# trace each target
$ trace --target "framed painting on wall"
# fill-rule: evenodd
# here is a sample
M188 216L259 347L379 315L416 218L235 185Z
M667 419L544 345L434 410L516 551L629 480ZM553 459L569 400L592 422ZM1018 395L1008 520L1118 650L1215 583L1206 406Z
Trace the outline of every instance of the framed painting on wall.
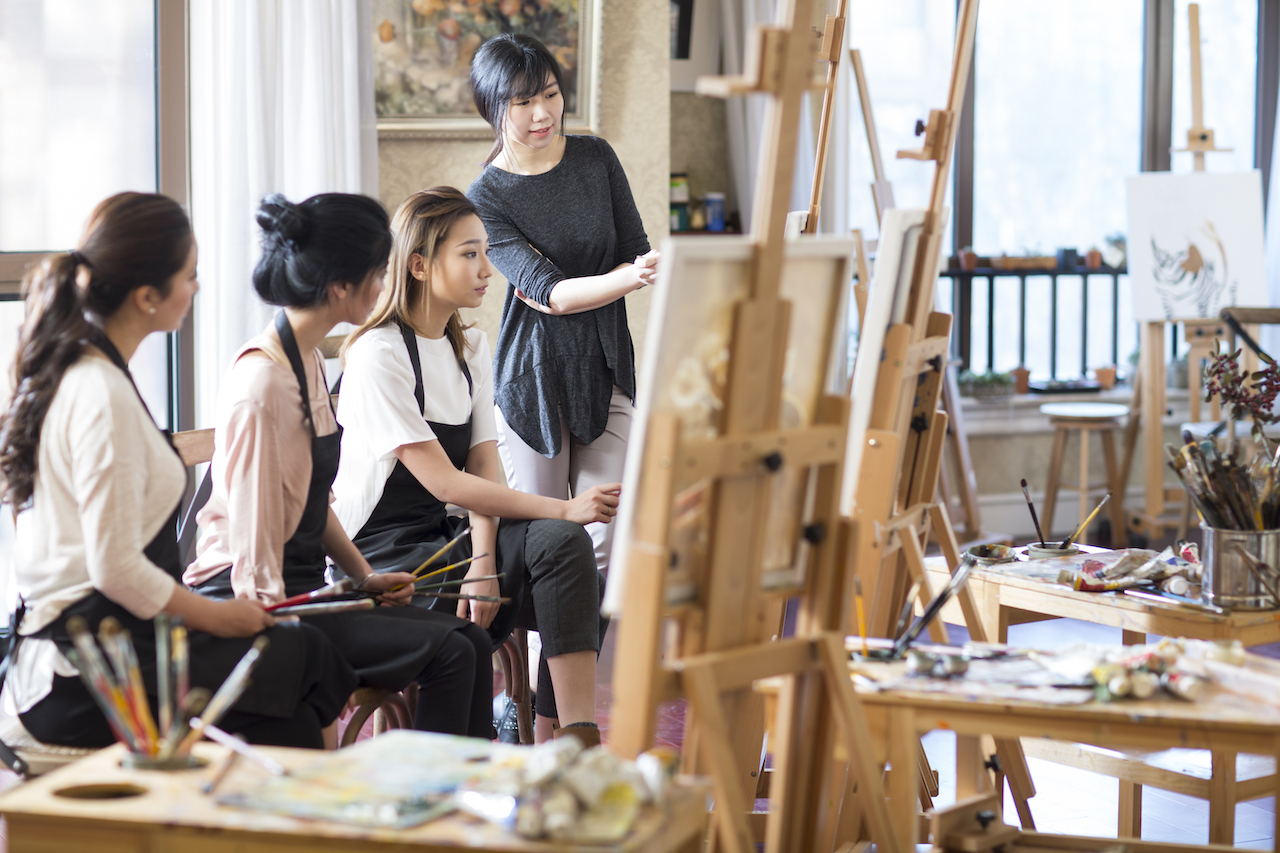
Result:
M565 132L592 132L597 115L597 75L595 65L602 0L372 0L375 103L379 132L408 132L419 135L487 137L493 133L474 107L469 80L470 62L483 42L501 33L521 33L539 38L557 58L564 74Z

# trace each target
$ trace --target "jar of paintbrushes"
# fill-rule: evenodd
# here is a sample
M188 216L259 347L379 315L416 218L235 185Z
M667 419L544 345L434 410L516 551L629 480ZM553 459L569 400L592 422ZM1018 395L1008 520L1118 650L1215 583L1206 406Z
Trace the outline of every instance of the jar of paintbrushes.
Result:
M193 745L204 736L242 752L254 751L215 726L223 714L231 708L248 687L251 674L269 641L259 636L215 693L200 687L188 688L189 660L186 627L162 613L155 620L157 701L154 716L131 635L113 616L101 620L96 640L83 617L74 617L67 621L67 630L75 647L66 654L107 720L115 736L129 750L122 764L136 769L186 769L206 763L190 754Z
M1166 461L1178 476L1194 508L1201 514L1204 537L1202 600L1219 607L1237 609L1276 609L1280 604L1280 453L1273 455L1259 454L1249 463L1242 462L1239 446L1232 442L1227 450L1220 450L1213 439L1197 441L1189 431L1184 431L1182 447L1165 444Z

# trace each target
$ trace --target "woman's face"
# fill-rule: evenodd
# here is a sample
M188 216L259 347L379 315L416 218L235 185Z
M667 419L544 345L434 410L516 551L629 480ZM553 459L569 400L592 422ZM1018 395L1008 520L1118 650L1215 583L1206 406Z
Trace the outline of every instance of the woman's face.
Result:
M181 270L168 280L168 295L154 305L155 309L153 331L172 332L180 328L189 312L193 299L199 288L197 272L198 248L193 235L186 262Z
M469 214L456 222L450 230L432 263L430 281L431 312L438 310L449 313L459 308L475 308L480 306L494 270L488 259L489 248L486 230L477 215Z
M562 93L553 76L548 76L541 91L529 98L523 99L512 99L509 104L504 130L504 136L507 143L514 148L546 149L555 138L556 129L560 127L564 109Z

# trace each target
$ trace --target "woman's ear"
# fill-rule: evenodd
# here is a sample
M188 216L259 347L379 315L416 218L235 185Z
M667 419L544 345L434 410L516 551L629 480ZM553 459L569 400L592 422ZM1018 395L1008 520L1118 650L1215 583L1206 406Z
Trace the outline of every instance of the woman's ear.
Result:
M354 287L351 283L343 281L334 281L329 283L328 288L328 300L332 303L341 302L351 295Z
M134 289L129 296L136 308L143 314L152 315L156 314L159 306L163 301L163 297L158 289L151 285L143 285Z
M410 273L417 281L426 282L428 279L428 266L426 260L422 254L416 252L410 255L408 267Z

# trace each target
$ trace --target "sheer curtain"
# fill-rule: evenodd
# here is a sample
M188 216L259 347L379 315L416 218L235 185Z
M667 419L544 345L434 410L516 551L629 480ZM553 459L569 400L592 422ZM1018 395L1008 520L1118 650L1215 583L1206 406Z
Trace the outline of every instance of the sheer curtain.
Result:
M376 119L374 114L371 9L366 0L190 0L192 217L200 249L199 265L202 288L196 303L197 424L210 425L219 382L235 350L265 326L274 312L253 294L249 276L259 256L260 236L253 216L263 195L279 191L295 202L320 192L339 191L378 196Z
M753 203L759 152L765 120L767 95L750 95L728 99L726 106L727 133L731 174L743 228L749 230ZM742 74L745 46L756 24L776 24L776 0L721 0L723 66L725 75ZM802 103L796 162L790 210L808 210L815 156L815 117L809 106L820 107L820 101L806 97ZM847 149L834 134L830 145L820 224L823 231L831 231L838 219L842 230L847 220L842 199L833 179L845 171L843 151ZM847 97L847 74L842 72L840 86ZM842 111L847 117L847 100Z

